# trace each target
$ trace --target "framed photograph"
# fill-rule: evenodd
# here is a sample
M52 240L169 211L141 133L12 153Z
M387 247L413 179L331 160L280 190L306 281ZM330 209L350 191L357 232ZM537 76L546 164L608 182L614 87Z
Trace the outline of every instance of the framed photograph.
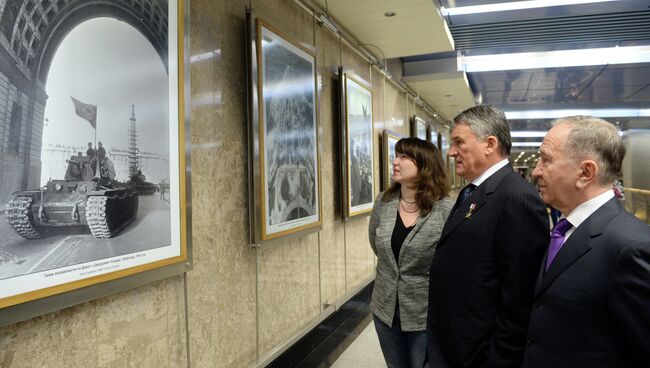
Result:
M435 145L436 145L436 147L440 148L439 144L437 140L438 134L438 132L434 124L429 124L428 127L427 140Z
M343 211L344 218L365 214L369 214L372 210L374 199L373 121L372 114L372 88L370 84L354 74L348 73L340 73L342 82L341 89L342 111L344 115L341 120L344 124L341 128L342 147L345 153L340 156L345 158L345 164L342 171L342 178L344 183L342 195L345 200Z
M456 174L456 169L455 158L451 157L450 156L448 161L449 165L449 172L450 182L452 189L454 189L458 187L459 180Z
M186 4L181 0L162 0L139 5L133 2L108 2L99 8L91 3L17 0L4 7L2 32L11 42L0 45L11 62L0 65L0 71L7 76L8 85L0 91L1 98L0 115L8 117L0 122L1 173L0 190L4 218L0 223L0 315L3 324L12 318L3 313L10 309L16 320L57 309L189 270L186 201L189 166L186 151L185 95L184 10ZM56 22L48 22L52 14L62 18Z
M416 137L423 140L430 140L430 134L429 127L427 122L421 118L417 116L413 116L411 120L411 136Z
M395 151L395 147L397 143L402 137L402 136L389 130L384 130L382 137L383 141L382 150L382 190L388 189L392 181L393 171L392 163L395 159L396 156Z
M310 46L301 43L262 20L248 14L250 45L249 55L251 69L249 73L250 85L250 156L251 179L250 188L251 206L250 210L252 242L256 244L291 234L321 229L321 185L319 161L318 109L316 51ZM254 23L254 30L249 29Z
M443 132L439 132L438 135L438 142L440 151L444 159L445 158L446 158L448 154L449 148L449 144L448 137L447 133Z

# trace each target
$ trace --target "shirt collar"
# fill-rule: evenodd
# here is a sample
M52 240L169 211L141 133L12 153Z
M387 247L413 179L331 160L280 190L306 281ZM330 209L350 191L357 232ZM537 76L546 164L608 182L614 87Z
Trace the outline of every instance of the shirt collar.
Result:
M599 208L607 202L614 197L614 192L610 189L591 199L587 201L582 203L569 213L566 217L569 222L573 225L573 228L577 228L581 224Z
M489 168L482 174L477 178L472 181L471 183L477 186L477 187L492 175L502 168L507 165L509 161L507 158L506 158L501 161L495 164Z

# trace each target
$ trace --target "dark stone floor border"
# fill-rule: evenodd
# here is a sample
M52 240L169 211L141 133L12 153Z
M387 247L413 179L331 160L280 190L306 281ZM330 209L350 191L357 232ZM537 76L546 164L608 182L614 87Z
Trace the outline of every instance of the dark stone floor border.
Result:
M374 283L373 281L354 296L340 308L274 360L266 367L275 368L285 368L289 367L304 368L323 368L330 367L349 345L353 342L372 320L369 304Z

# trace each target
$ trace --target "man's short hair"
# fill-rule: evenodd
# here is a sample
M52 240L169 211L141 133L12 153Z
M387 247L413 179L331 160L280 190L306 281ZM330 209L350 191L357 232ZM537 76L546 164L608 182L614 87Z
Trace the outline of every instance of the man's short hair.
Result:
M455 125L464 124L470 127L474 134L481 139L491 136L495 136L499 143L500 152L502 156L507 156L510 154L512 143L509 127L504 113L492 105L479 105L466 109L454 118Z
M588 159L594 160L597 164L599 169L599 184L604 185L611 185L621 173L622 164L626 151L625 147L620 136L617 128L612 124L602 119L590 116L570 116L556 119L551 124L554 126L558 124L567 124L571 129L568 136L565 149L568 159L575 163Z

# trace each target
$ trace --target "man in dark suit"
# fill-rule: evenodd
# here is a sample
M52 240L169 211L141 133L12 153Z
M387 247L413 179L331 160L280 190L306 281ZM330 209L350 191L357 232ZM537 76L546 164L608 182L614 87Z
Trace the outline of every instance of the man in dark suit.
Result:
M650 227L623 210L611 187L621 170L625 149L617 130L613 125L601 119L583 116L559 118L546 136L540 148L541 155L533 174L537 178L543 200L566 215L553 230L547 254L540 267L536 286L534 307L531 315L523 367L538 367L648 367L650 363Z
M536 273L549 239L549 226L547 212L536 190L516 173L508 162L511 145L510 131L503 113L492 106L474 106L455 117L448 155L455 159L456 173L471 182L461 193L445 225L430 270L429 311L428 317L429 347L428 356L431 368L446 367L519 367L522 361L529 315L532 305Z

